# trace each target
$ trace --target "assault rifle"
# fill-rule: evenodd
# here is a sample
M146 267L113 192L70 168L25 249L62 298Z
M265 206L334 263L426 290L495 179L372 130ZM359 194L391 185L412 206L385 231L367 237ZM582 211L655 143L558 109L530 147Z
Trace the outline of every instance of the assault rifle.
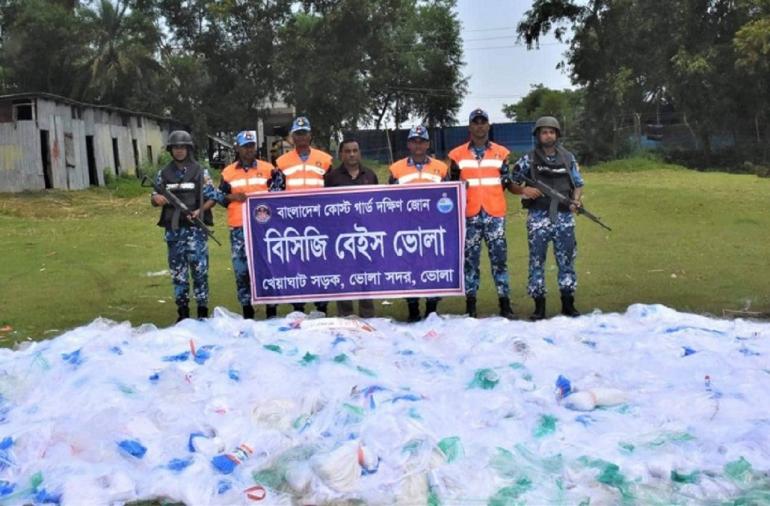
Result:
M541 191L545 195L561 204L568 206L572 205L572 200L563 194L541 181L535 180L525 174L519 173L525 182ZM609 231L613 230L601 221L598 217L587 210L583 206L577 207L577 213L583 215Z
M197 226L201 228L206 234L209 237L220 246L222 245L214 235L213 231L202 221L200 217L192 218L192 211L177 197L163 186L153 182L146 174L141 181L141 187L151 187L159 194L166 198L169 205L180 211L181 215Z

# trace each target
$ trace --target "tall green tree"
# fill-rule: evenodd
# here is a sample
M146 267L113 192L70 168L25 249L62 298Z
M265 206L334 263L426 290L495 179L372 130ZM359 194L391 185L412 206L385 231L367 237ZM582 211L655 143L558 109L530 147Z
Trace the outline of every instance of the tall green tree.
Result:
M56 3L44 0L15 0L0 3L0 23L2 30L2 46L0 50L0 65L3 70L3 92L21 92L36 91L53 93L75 98L83 98L79 80L84 70L84 56L88 42L83 23L73 10Z
M276 63L280 81L279 86L288 102L311 117L319 139L338 129L354 127L366 119L379 128L388 120L398 125L410 120L435 126L453 123L468 83L462 76L462 48L454 0L340 0L335 2L323 1L306 1L279 35L279 53Z
M164 73L158 59L162 35L153 15L153 8L148 5L136 5L127 0L99 0L94 7L84 6L79 13L90 44L86 58L88 72L83 75L83 94L89 101L137 109L156 108L159 104L157 84Z
M368 115L378 129L385 119L399 125L411 119L432 126L453 124L467 90L467 79L462 75L463 57L460 25L456 12L456 2L452 0L421 2L410 0L390 2L388 9L381 9L375 39L369 49L370 60L374 63L368 84L371 101L368 108Z
M371 2L362 0L342 0L331 7L315 5L296 13L278 35L279 51L276 61L276 67L282 97L300 113L309 116L316 141L322 145L327 145L332 132L344 127L353 128L362 117L367 103L366 86L367 55L365 49L372 31Z
M752 117L755 141L760 148L762 162L767 163L770 158L770 13L747 23L736 33L734 40L735 49L737 54L736 70L742 81L752 84L748 88L749 103L754 105L753 111L745 111L746 116Z
M442 0L418 5L416 32L420 44L413 50L417 52L416 67L412 72L415 88L419 90L431 90L417 95L412 114L420 119L422 123L432 127L454 124L463 98L467 91L467 80L462 73L463 60L462 41L460 34L460 24L456 12L456 0Z
M210 132L226 136L242 128L254 128L260 115L276 101L284 101L311 117L318 139L326 139L337 130L355 127L365 121L402 123L411 120L437 126L452 123L468 84L461 74L462 52L454 0L255 0L248 2L205 0L0 0L0 83L5 91L42 91L56 93L76 99L170 115L190 125L200 139Z
M517 27L519 35L530 47L535 47L544 34L552 32L562 40L571 39L567 60L573 83L585 88L585 135L600 157L612 155L612 135L622 121L634 112L650 112L663 105L682 113L696 133L707 162L712 150L710 142L714 134L733 131L738 135L746 129L745 113L751 100L750 85L737 75L735 64L737 56L733 39L742 27L767 10L767 0L590 0L586 2L571 0L536 0Z
M174 117L195 126L196 134L212 133L227 136L244 128L255 128L259 115L277 95L275 61L275 42L279 28L285 25L291 13L292 2L288 0L257 0L246 3L211 0L157 0L160 13L168 30L166 43L162 53L162 62L171 76L164 84L169 111Z
M380 7L376 14L376 36L370 41L367 49L370 65L368 70L367 89L369 100L367 106L367 117L378 130L387 122L392 120L397 126L406 121L415 108L417 99L425 94L425 90L418 89L414 81L415 70L419 65L420 52L418 46L416 3L412 0L396 0L376 4Z
M503 113L510 119L516 121L533 121L542 116L553 116L558 119L565 134L567 134L582 111L583 94L582 90L554 90L546 87L542 84L532 85L530 92L514 104L504 104Z

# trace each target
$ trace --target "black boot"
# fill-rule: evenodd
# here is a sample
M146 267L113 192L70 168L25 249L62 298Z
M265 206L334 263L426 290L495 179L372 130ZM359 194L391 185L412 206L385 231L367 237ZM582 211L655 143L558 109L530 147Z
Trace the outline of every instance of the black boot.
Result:
M246 319L254 319L255 315L255 311L252 305L244 305L243 307L242 305L243 318Z
M204 306L197 306L197 318L201 319L206 318L208 318L209 314L209 312L208 307Z
M177 323L181 321L190 317L189 309L189 305L181 305L177 307L178 317L176 321Z
M433 300L427 299L429 300L426 300L425 319L426 318L432 313L437 313L438 300Z
M476 300L476 296L472 295L468 295L466 298L466 312L470 318L477 318Z
M266 319L270 319L278 317L277 316L277 305L272 304L268 304L265 309L266 317Z
M575 308L574 303L574 295L570 293L562 293L561 297L562 307L562 314L571 317L576 317L580 316L580 312Z
M510 299L507 297L500 297L499 302L500 316L510 320L514 320L516 316L512 310L510 303Z
M419 305L419 301L408 301L408 317L407 321L411 323L420 321L421 317L420 316Z
M545 297L534 297L535 307L534 311L530 317L530 321L537 321L542 320L546 318L546 301Z

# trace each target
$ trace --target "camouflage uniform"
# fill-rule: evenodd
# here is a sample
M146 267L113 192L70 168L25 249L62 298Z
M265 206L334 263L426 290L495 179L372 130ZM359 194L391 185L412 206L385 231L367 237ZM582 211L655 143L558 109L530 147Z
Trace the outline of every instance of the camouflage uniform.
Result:
M208 306L209 291L208 278L208 254L207 235L200 227L181 227L176 230L166 230L165 237L168 247L168 263L172 278L174 295L177 306L185 306L189 305L190 274L193 281L193 295L198 306Z
M198 307L207 307L209 297L208 274L208 237L202 229L181 219L179 226L176 230L169 226L165 226L164 238L168 248L168 264L172 279L173 289L176 305L180 307L189 306L190 276L193 282L193 295L196 300ZM213 185L207 170L203 169L203 182L202 195L204 200L222 201L223 197ZM163 185L162 171L159 171L155 181L159 185ZM177 177L183 177L185 171L177 169Z
M243 227L230 228L231 255L233 270L235 277L237 293L237 298L242 306L251 305L250 277L248 267L244 231Z
M422 163L415 162L410 155L405 160L407 167L414 167L417 171L429 173L432 170L428 167L435 167L437 162L443 166L442 162L426 156L426 160ZM406 300L410 313L410 321L415 321L418 319L419 307L419 298L409 296ZM437 304L441 301L441 297L426 297L426 308L425 317L427 318L430 313L437 311ZM428 133L422 126L412 127L409 133L409 139L420 138L428 140ZM393 164L390 168L389 184L402 184L393 172L394 168L398 164ZM441 181L448 181L448 172L441 177ZM396 163L403 163L401 161ZM437 179L439 175L437 172Z
M507 265L507 245L505 233L505 218L500 218L489 215L482 209L478 215L466 218L465 259L464 263L465 277L465 289L467 295L475 295L479 289L480 281L480 263L482 239L486 242L490 261L492 274L499 297L509 297L510 292Z
M529 250L529 273L527 289L528 293L532 298L546 296L544 269L548 247L548 243L552 241L554 245L554 254L558 269L558 284L561 294L573 294L577 285L576 274L574 264L577 254L577 245L575 237L575 216L570 212L558 212L555 224L551 222L548 210L531 209L528 214L527 221L527 227Z
M528 208L527 226L529 250L529 265L528 294L533 298L545 296L546 292L544 270L549 241L554 243L554 254L558 269L558 282L559 288L563 295L570 295L574 293L577 286L577 278L574 264L577 254L577 244L575 236L575 217L571 212L560 209L553 221L548 209ZM521 173L529 175L531 171L531 155L527 154L518 160L513 170L513 181L517 183L524 183ZM570 154L569 175L575 187L582 187L584 183L574 156Z
M490 216L482 207L477 215L466 218L465 259L464 266L466 296L476 296L480 283L480 263L482 240L486 242L491 266L491 271L498 296L508 298L510 293L507 263L507 242L505 234L505 217ZM510 168L507 162L503 162L500 168L500 181L503 188L507 188L511 182ZM453 161L451 179L460 181L460 169ZM477 160L483 159L487 147L483 148L473 147Z
M236 284L236 291L238 300L242 306L251 306L251 288L250 277L247 260L247 256L244 231L243 227L230 227L231 258ZM285 181L281 172L277 170L273 170L271 174L271 178L268 184L268 191L282 191L285 187ZM216 201L226 207L228 204L225 199L225 195L231 193L231 188L229 184L223 180L220 185L219 192L222 200ZM251 167L256 167L256 160Z
M496 289L501 317L514 320L515 315L511 306L507 262L507 243L505 235L505 218L507 213L506 190L513 191L510 169L508 162L510 152L506 147L489 140L489 114L482 109L476 108L469 115L469 129L471 140L452 149L447 156L451 159L451 179L466 184L466 237L464 247L465 260L464 265L465 278L466 312L470 317L477 318L477 294L480 283L480 265L482 240L486 242L489 256L491 272Z

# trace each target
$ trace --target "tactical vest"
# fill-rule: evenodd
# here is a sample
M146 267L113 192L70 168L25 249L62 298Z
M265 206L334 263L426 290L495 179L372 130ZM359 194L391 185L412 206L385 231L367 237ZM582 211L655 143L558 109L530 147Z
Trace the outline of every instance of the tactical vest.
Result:
M177 174L176 166L174 162L169 163L161 172L161 179L160 184L173 194L192 211L200 208L203 204L204 171L195 161L186 161L187 170L181 178ZM181 215L181 211L168 204L162 207L158 226L168 229L176 230L180 227L188 227L194 224ZM210 210L203 212L202 220L206 225L213 226L213 216Z
M529 153L530 163L530 178L541 181L566 196L571 196L575 186L570 169L571 165L572 155L561 146L557 146L557 157L553 160L549 161L540 149L535 149ZM546 210L550 209L551 201L549 196L543 195L535 199L522 199L523 208ZM570 206L559 203L557 211L568 212Z

